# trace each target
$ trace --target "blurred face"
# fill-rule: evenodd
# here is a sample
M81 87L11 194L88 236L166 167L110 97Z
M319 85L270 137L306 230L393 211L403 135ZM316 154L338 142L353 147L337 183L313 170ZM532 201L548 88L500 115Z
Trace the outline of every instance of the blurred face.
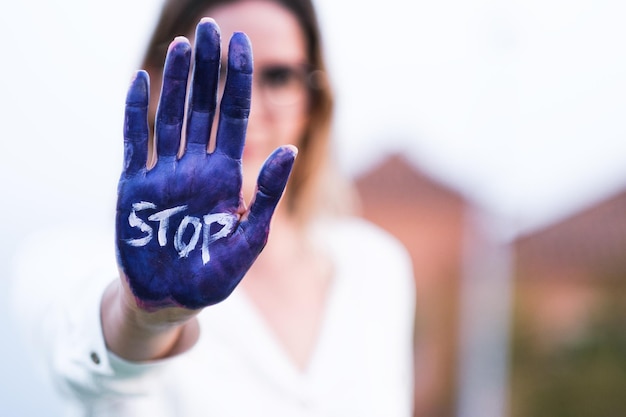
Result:
M243 158L244 180L244 196L248 202L255 188L257 174L266 157L277 147L284 144L292 144L298 146L308 121L308 93L307 82L308 78L306 46L305 38L297 20L288 10L269 0L246 0L230 4L222 5L206 10L204 15L214 18L221 29L223 43L222 68L225 72L228 41L234 31L247 33L253 46L254 71L251 109Z

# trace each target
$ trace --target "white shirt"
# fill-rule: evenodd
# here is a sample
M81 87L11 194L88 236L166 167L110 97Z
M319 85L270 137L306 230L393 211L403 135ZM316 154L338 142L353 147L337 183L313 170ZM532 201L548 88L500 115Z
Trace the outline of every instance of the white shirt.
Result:
M414 311L414 293L411 263L405 249L386 233L363 220L351 219L328 225L324 236L335 267L335 273L325 308L323 323L315 349L306 370L300 370L293 364L244 292L237 290L224 302L207 308L199 315L200 339L191 350L176 357L151 363L129 363L107 351L100 322L100 300L105 288L115 277L114 257L107 260L114 264L103 270L89 253L73 255L69 262L86 263L99 270L95 276L69 279L75 287L59 295L62 277L42 275L42 269L23 258L17 270L18 297L32 297L38 287L37 280L53 280L54 284L50 290L43 289L39 297L56 299L39 318L30 317L38 325L40 340L47 355L46 361L54 380L68 399L68 416L179 416L183 417L210 416L258 416L287 417L310 416L409 417L412 413L413 384L412 344ZM90 253L94 248L86 243L79 248ZM43 239L35 243L50 248ZM72 242L77 237L65 237Z

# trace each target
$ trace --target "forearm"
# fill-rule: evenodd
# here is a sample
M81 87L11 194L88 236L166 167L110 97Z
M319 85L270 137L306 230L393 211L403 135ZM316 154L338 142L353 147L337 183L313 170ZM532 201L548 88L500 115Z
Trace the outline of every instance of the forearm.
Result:
M176 308L168 308L152 312L148 312L138 307L124 284L125 277L108 286L101 303L101 316L103 332L107 348L116 355L126 360L138 362L166 358L186 351L194 345L199 335L199 328L194 315L198 312Z

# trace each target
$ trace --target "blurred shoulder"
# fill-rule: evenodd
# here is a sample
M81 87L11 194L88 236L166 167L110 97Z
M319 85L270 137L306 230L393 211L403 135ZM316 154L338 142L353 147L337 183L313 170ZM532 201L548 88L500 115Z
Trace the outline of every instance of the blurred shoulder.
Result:
M329 222L323 227L326 231L330 245L338 247L345 251L353 251L362 256L364 252L373 255L377 253L381 256L385 256L404 257L408 256L407 250L401 242L393 235L381 227L363 218L357 217L343 217Z
M412 281L413 271L411 258L407 249L397 238L381 227L365 219L357 217L342 217L325 223L321 229L323 232L319 235L324 241L335 259L336 264L344 271L349 271L348 276L357 276L361 279L367 279L371 278L376 280L384 277L389 280L396 280L402 287L406 281Z

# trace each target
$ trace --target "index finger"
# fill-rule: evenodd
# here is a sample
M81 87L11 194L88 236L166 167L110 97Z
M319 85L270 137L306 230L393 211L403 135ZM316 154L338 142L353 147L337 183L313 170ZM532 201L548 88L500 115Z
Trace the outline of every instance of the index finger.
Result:
M220 112L216 142L216 150L234 159L241 159L250 109L250 102L252 83L253 62L251 45L248 37L244 33L235 32L230 40L228 54L228 71L223 95L220 105Z

